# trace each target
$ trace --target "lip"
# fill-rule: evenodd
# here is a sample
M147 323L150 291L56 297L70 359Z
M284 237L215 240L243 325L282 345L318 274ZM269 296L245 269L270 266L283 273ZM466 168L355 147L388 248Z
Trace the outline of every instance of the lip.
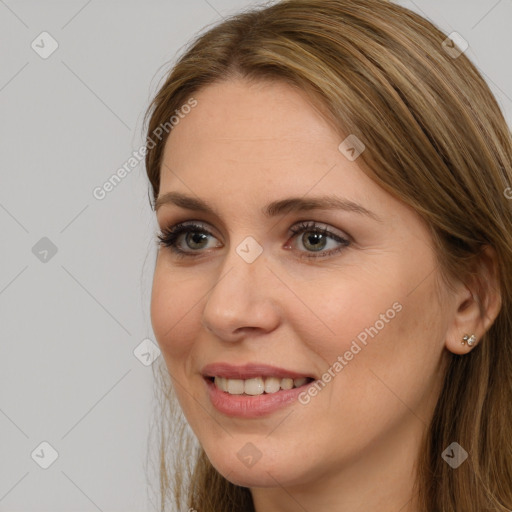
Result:
M297 372L274 366L255 363L250 363L242 365L234 365L222 362L205 365L200 372L205 377L222 377L232 379L240 379L244 380L257 377L266 377L289 378L296 379L306 377L316 379L316 377L310 374Z
M316 382L315 380L302 386L288 390L281 390L275 393L257 395L253 396L247 395L232 395L219 389L210 379L205 376L203 378L209 398L213 406L220 412L227 416L250 419L259 418L269 415L275 411L290 405L296 401L299 395Z

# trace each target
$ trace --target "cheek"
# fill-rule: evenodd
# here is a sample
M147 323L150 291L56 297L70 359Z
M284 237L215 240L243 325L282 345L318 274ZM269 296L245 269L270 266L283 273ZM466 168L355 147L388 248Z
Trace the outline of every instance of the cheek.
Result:
M336 286L324 280L316 280L316 287L306 285L295 290L308 306L308 310L302 307L298 309L294 319L296 332L303 332L303 341L324 360L324 372L330 372L334 377L324 374L325 378L330 380L328 387L334 401L351 401L342 390L350 390L350 394L356 402L364 398L369 403L374 403L376 410L385 405L387 394L390 401L396 400L384 384L395 390L400 390L414 402L420 396L436 374L441 355L445 322L440 318L443 310L435 293L432 276L411 292L411 283L416 277L410 266L399 272L389 272L394 267L389 264L387 275L357 272L343 279L338 278Z
M151 299L151 321L154 333L166 360L178 360L187 354L190 349L194 339L194 334L200 324L196 318L198 309L201 305L198 301L202 294L197 295L191 287L191 283L179 279L176 272L167 272L157 265L154 276Z
M294 307L290 303L286 314L292 314L296 325L302 324L300 331L309 333L307 339L317 343L320 350L335 358L350 348L351 341L359 337L362 342L370 336L367 330L376 325L379 332L387 329L389 324L399 317L401 288L400 283L395 282L393 288L386 282L379 282L379 275L355 270L349 273L343 272L336 275L327 275L294 285L294 292L302 303L295 301Z
M374 429L385 430L402 418L411 418L416 422L415 416L427 420L434 403L441 373L440 369L444 322L440 321L441 307L429 283L425 284L406 297L390 292L380 294L362 309L364 314L352 308L348 314L338 318L339 331L345 328L346 334L342 333L330 349L324 347L335 376L331 381L328 402L336 405L335 410L356 412L353 418L347 418L345 414L340 412L340 418L348 428L359 432L358 436L371 437L376 434ZM343 360L338 365L332 366L340 354Z

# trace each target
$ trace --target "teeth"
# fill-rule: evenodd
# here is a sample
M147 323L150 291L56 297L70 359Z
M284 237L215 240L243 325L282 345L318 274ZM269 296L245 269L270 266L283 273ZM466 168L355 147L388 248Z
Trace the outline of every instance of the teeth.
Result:
M281 388L285 390L288 390L293 388L294 384L293 379L289 378L285 378L281 380Z
M299 387L303 385L307 382L308 379L304 377L305 378L294 379L294 387Z
M243 380L235 379L226 379L226 391L231 394L239 395L244 393L244 382Z
M273 377L270 377L265 379L265 393L274 393L280 390L281 380L281 379Z
M302 386L308 382L308 378L303 377L298 379L269 377L266 378L258 377L245 380L237 379L229 379L221 377L215 377L214 381L216 386L221 390L230 394L237 395L245 394L254 396L266 393L268 394L277 392L280 390L288 390L293 388Z
M265 387L264 383L263 378L259 377L257 378L249 379L245 380L244 387L245 394L252 395L258 395L263 394Z
M215 385L220 389L225 392L227 392L227 379L222 377L215 377Z

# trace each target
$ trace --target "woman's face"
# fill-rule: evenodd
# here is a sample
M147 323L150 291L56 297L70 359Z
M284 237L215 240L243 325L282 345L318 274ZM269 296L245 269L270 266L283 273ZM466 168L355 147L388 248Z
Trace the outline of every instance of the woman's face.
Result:
M370 475L381 470L387 462L399 460L412 467L420 438L432 413L438 395L444 361L444 345L456 306L448 294L435 286L439 274L427 228L414 211L387 193L363 173L353 152L339 149L342 140L302 93L279 81L253 84L239 79L208 86L194 96L198 104L173 128L164 151L157 217L162 230L183 223L200 225L174 241L185 254L180 256L164 245L159 249L152 292L152 325L185 416L215 468L231 481L247 487L302 486L339 474L355 476L348 468ZM172 191L208 204L212 211L180 206L164 196ZM353 207L309 208L307 204L326 196L350 203ZM290 386L290 377L316 379L295 390L272 391ZM298 202L289 202L265 214L266 205L296 197ZM227 386L232 394L217 388L208 378L217 375L232 379L218 379L219 386ZM245 393L258 393L266 383L269 392L259 396Z

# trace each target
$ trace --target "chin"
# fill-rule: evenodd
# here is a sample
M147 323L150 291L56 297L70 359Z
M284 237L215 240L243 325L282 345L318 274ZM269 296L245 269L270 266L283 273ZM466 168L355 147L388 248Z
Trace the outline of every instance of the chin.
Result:
M267 473L261 472L261 470L255 473L254 467L251 469L245 469L233 471L225 473L221 473L227 480L234 484L239 486L252 488L257 487L276 487L276 480L281 483L280 479L273 478Z
M235 485L254 488L254 487L269 488L267 487L286 486L293 485L293 482L288 481L289 475L287 475L287 479L283 476L282 472L270 471L266 470L266 468L262 466L258 468L254 467L250 468L236 467L236 464L228 464L224 467L216 468L222 476Z
M305 468L301 467L298 461L296 463L288 460L278 460L262 457L251 465L249 461L246 464L239 459L235 450L233 450L233 456L227 457L225 449L221 453L207 454L210 461L217 471L225 478L233 484L245 487L264 487L291 486L300 484L306 481ZM299 467L301 468L300 473L296 473Z

